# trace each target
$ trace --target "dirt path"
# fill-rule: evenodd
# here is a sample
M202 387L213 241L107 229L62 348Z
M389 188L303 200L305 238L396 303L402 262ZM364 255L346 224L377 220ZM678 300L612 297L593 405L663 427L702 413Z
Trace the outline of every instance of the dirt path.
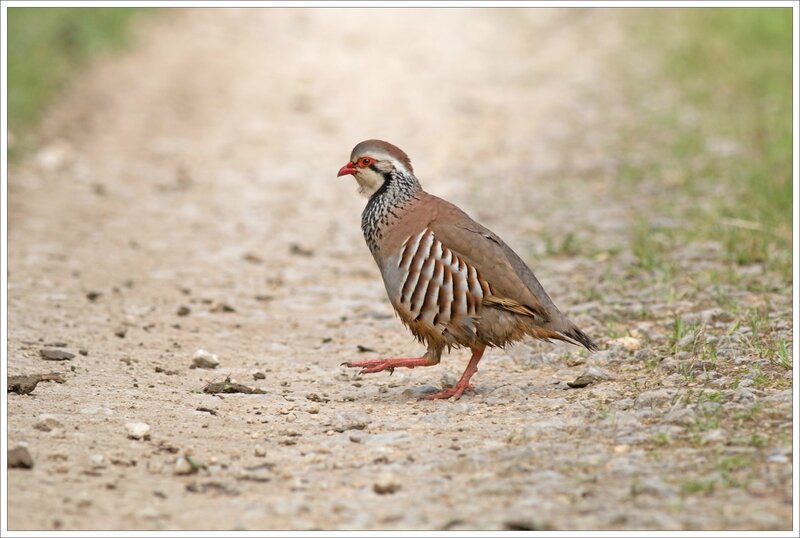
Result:
M731 440L742 432L711 430L708 443L661 446L652 440L680 434L705 402L675 404L684 387L667 368L645 369L648 351L628 351L605 324L646 306L655 314L701 311L697 301L665 305L636 292L600 297L589 293L605 280L622 274L630 258L595 255L606 247L627 245L625 230L631 210L609 188L616 161L606 151L614 127L607 122L626 108L606 73L625 39L614 14L539 10L218 10L175 11L143 29L135 51L96 66L70 90L45 123L48 146L13 170L9 181L9 375L62 372L65 383L40 383L31 395L8 394L9 446L26 443L36 466L9 470L9 526L13 529L217 529L786 528L791 526L791 440L777 436L761 449ZM454 402L418 402L414 394L461 374L467 355L454 352L436 368L359 378L337 366L344 360L416 353L421 348L394 317L358 225L363 204L351 180L334 177L353 145L364 138L384 138L408 150L427 190L452 200L505 238L532 265L551 294L606 350L591 356L565 345L524 344L489 353L475 379L477 394ZM692 490L684 481L721 472L716 458L750 456L753 476L744 486ZM757 398L782 411L780 425L792 420L786 392L725 388L723 405L746 409ZM634 323L635 346L654 347L665 340L664 322ZM591 254L557 255L547 248L578 232L596 248ZM265 394L203 394L203 386L228 376ZM589 366L612 378L579 390L566 386ZM39 350L62 342L76 357L64 362L44 362ZM218 369L189 369L196 349L218 354ZM128 422L149 423L150 440L127 439ZM206 468L185 476L175 459L188 454ZM777 297L775 309L784 316L790 298Z

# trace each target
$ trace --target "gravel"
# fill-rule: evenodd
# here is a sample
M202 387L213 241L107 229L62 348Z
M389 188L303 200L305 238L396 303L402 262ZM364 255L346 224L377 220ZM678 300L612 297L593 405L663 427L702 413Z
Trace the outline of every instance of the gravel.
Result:
M40 350L40 355L42 359L52 361L61 361L70 360L76 356L74 354L60 349L53 349L49 348Z
M791 372L758 347L792 341L792 288L765 263L757 273L730 261L725 245L681 239L684 210L706 211L729 193L685 193L685 164L626 149L634 141L651 148L671 144L672 129L661 129L664 141L629 136L659 111L680 111L681 123L698 120L670 87L631 96L616 65L622 57L650 84L654 64L611 10L370 10L368 19L351 10L216 10L171 10L168 20L144 19L127 53L85 67L77 85L66 87L42 118L42 144L70 148L61 168L44 170L24 155L11 165L16 187L9 199L8 376L31 375L48 363L67 382L40 384L27 395L7 398L8 446L29 442L36 468L8 472L8 526L23 529L239 530L456 531L519 529L635 531L784 530L792 529ZM379 357L413 357L424 351L394 315L358 224L364 204L351 180L334 176L364 132L386 136L409 152L427 190L457 204L502 237L532 268L557 305L600 345L595 354L565 343L524 342L487 351L469 391L458 402L418 400L462 375L470 351L452 349L437 366L359 376L338 366L341 362ZM53 340L70 344L58 351L92 350L71 360L44 363L39 351ZM225 359L215 368L189 368L194 351L202 347ZM41 414L50 414L65 426L63 436L34 429ZM150 424L151 441L128 439L125 422ZM566 385L595 368L610 374L580 389ZM705 170L709 153L701 146L688 164ZM648 268L639 258L650 247L657 262ZM366 27L381 28L381 39L367 38ZM676 349L681 319L688 338ZM291 254L291 244L312 255Z
M126 423L125 426L126 431L129 438L137 440L144 440L149 439L150 435L150 430L151 428L148 424L140 422L132 422L130 423Z
M7 451L7 466L10 470L12 468L27 469L32 469L34 465L34 462L26 446L18 446Z
M64 426L55 416L48 414L40 414L37 419L36 423L34 424L34 428L41 431L49 432L55 430L63 430Z
M212 369L216 368L220 365L217 355L214 354L202 349L198 349L194 354L192 358L192 367L197 368L201 368Z

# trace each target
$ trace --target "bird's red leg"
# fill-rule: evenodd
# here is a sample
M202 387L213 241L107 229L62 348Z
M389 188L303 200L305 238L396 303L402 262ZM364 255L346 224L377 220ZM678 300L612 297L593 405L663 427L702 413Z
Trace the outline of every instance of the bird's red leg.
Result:
M341 364L344 366L361 368L360 374L373 373L385 370L393 371L397 367L413 368L416 367L431 366L436 364L440 361L432 359L427 356L416 358L398 358L376 359L361 361L345 362Z
M473 353L467 366L459 381L452 387L443 390L439 392L424 396L424 399L443 399L452 397L455 401L459 399L465 390L472 390L472 386L469 382L470 378L477 372L477 365L481 358L485 350L485 346L473 348Z

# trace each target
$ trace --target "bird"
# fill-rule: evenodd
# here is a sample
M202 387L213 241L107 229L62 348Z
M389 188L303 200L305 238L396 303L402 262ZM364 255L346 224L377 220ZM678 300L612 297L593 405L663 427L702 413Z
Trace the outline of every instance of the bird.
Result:
M496 234L474 220L455 205L423 190L407 154L395 145L382 140L370 139L358 143L351 152L350 159L338 172L337 177L352 175L368 200L361 216L361 226L366 243L381 273L390 302L399 317L417 339L428 347L422 357L388 358L343 362L342 366L360 368L359 375L396 369L433 366L439 363L445 350L469 348L472 353L466 368L457 383L440 391L426 395L425 399L459 399L465 391L475 391L470 381L487 347L503 347L529 336L543 341L560 340L595 351L598 345L558 309L527 264Z

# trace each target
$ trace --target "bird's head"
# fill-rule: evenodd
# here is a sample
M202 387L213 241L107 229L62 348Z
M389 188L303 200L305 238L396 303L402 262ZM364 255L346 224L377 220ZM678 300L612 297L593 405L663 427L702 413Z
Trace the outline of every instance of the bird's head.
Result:
M351 153L350 160L339 171L337 176L351 175L355 178L359 185L361 193L369 197L379 190L384 183L391 178L393 172L413 176L413 169L408 156L399 148L387 142L379 140L366 140L356 145Z

